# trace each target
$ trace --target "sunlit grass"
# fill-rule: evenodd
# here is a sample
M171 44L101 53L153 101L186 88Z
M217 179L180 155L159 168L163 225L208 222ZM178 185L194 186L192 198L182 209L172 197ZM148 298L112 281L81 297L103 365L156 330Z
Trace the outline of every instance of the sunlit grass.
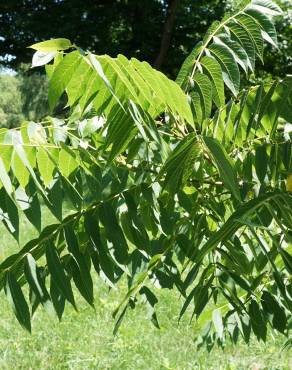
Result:
M224 351L216 349L209 354L204 350L197 351L194 341L196 334L194 324L189 324L186 317L179 326L177 322L181 302L177 294L171 291L159 292L160 298L158 313L161 329L157 330L146 317L146 309L140 305L136 310L128 312L117 336L113 336L112 332L113 326L112 312L124 294L123 285L120 291L109 291L96 277L95 281L96 311L91 308L76 294L79 312L75 311L71 306L67 305L65 314L61 323L49 316L41 308L37 312L32 322L33 330L31 336L20 327L12 313L3 293L1 293L0 318L0 369L181 369L292 369L292 362L287 351L279 351L285 340L281 337L271 338L267 344L254 342L249 346L242 343L235 347L229 345ZM11 253L17 246L1 226L0 231L1 261L7 253ZM30 228L26 225L26 238L29 238Z

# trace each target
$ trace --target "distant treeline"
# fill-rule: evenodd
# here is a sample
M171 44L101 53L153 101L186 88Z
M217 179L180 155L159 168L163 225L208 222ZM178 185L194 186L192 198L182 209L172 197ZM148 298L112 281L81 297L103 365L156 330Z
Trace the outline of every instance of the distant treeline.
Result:
M45 76L37 74L28 75L20 73L13 75L0 71L0 128L3 127L11 128L19 126L23 120L29 120L38 121L47 115L49 111L47 99L47 79Z

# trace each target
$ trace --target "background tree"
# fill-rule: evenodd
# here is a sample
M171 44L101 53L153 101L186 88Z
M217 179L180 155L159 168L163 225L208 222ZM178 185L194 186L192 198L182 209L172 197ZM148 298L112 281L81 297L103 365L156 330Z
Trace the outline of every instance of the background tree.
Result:
M226 7L228 8L236 1L202 0L195 1L191 0L170 1L162 0L86 0L82 1L74 0L45 0L41 1L31 0L13 0L0 3L0 54L4 65L16 68L23 62L30 63L30 51L25 47L38 41L60 37L66 37L84 48L100 54L106 53L113 57L120 53L130 57L134 56L141 60L145 60L153 64L159 60L158 66L166 73L175 76L182 62L195 45L203 36L207 28L213 21L222 17ZM286 15L276 24L280 34L279 51L268 49L268 57L264 66L259 66L258 73L264 72L282 76L291 68L291 26L291 7L289 0L278 0L279 5L286 11ZM169 19L171 24L170 30L165 31L169 26ZM169 11L172 6L174 11Z
M0 127L6 127L10 128L14 127L19 126L24 117L22 113L22 100L20 90L20 81L15 76L7 75L0 75Z
M26 0L21 1L14 0L0 3L0 26L2 38L0 42L0 55L4 56L3 64L16 68L21 62L29 63L31 58L27 45L51 38L66 37L84 48L100 54L106 53L112 56L121 53L129 57L134 57L153 63L158 57L169 6L172 2L156 0L96 0L74 1L64 0L58 1L48 0L44 1ZM169 52L164 54L160 64L163 62L163 70L174 75L183 60L196 42L201 39L208 26L217 18L223 16L225 2L216 0L203 1L181 0L175 11L176 15L170 39Z
M47 95L48 87L47 77L39 73L27 73L28 66L20 66L19 70L17 74L13 74L5 72L0 73L0 127L4 127L11 128L20 126L24 120L30 120L37 121L43 118L49 111Z

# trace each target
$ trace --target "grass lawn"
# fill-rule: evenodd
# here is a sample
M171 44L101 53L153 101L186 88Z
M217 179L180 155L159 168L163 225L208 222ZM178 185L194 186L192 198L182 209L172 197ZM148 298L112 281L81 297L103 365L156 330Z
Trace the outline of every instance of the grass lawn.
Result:
M90 307L76 294L79 310L78 314L68 305L63 319L61 323L47 315L42 309L38 310L33 321L33 334L29 334L22 329L15 319L3 293L1 293L0 316L0 369L148 369L235 369L292 369L292 358L287 351L280 351L284 341L283 337L272 338L265 344L254 341L248 346L243 343L235 347L231 345L224 350L215 349L209 354L204 350L197 351L193 340L197 334L193 325L188 324L187 319L178 326L177 317L181 304L175 292L159 292L161 299L158 309L158 315L162 330L157 330L146 318L146 310L142 307L138 307L134 312L128 312L117 336L112 336L113 322L111 313L123 295L122 291L110 291L96 278L96 311ZM9 248L15 248L13 241L0 225L0 257L2 261ZM23 224L24 229L28 238L29 232L28 225Z

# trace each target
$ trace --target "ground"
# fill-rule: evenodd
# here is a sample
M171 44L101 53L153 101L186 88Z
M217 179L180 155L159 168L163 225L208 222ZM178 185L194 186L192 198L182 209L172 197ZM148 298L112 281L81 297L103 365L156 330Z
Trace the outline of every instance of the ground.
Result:
M0 369L7 369L123 369L144 370L157 369L214 369L218 370L223 369L292 369L292 358L287 351L280 351L286 338L270 334L268 343L264 344L254 341L248 346L242 343L235 347L230 344L225 350L217 349L208 354L206 350L197 351L194 342L196 335L195 327L185 319L181 324L177 323L178 315L182 302L174 292L168 291L160 293L161 299L158 309L158 316L160 320L161 330L156 329L146 318L146 309L142 307L128 313L116 337L112 335L113 325L112 312L122 297L123 291L110 291L96 278L95 294L96 298L95 310L89 307L77 293L76 297L78 302L79 313L68 305L61 324L41 309L37 311L32 323L33 331L31 335L23 330L15 319L3 293L0 294ZM4 229L0 225L0 261L15 246L11 238L4 233Z

